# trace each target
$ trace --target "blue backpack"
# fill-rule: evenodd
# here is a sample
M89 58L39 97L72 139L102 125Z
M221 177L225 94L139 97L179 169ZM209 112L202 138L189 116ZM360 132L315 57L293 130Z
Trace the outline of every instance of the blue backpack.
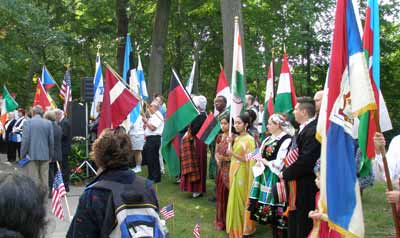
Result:
M90 187L92 188L109 190L112 194L107 205L105 216L106 218L101 230L102 237L123 238L162 238L166 237L165 233L162 228L158 211L158 207L156 198L154 194L151 190L152 183L150 181L138 176L136 176L132 184L125 184L104 180L97 182ZM116 219L113 222L110 218Z

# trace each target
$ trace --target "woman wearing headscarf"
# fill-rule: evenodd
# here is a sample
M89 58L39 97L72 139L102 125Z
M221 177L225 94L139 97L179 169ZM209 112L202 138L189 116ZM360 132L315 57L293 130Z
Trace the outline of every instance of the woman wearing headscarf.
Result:
M187 192L191 192L194 199L195 198L201 196L206 190L207 159L207 148L203 141L199 140L196 136L207 116L206 111L207 100L204 96L200 95L201 96L194 96L193 101L200 113L194 120L190 125L187 131L182 139L181 148L181 152L180 156L181 160L181 175L180 186L181 190Z
M260 148L260 152L262 159L256 163L255 168L253 168L254 178L250 193L250 204L248 209L251 213L251 219L263 224L271 224L272 226L273 238L277 237L278 216L277 216L279 201L276 200L273 194L273 187L279 180L278 176L284 165L283 161L287 153L289 145L290 145L293 131L289 122L280 114L274 114L269 117L267 127L268 131L271 135L266 138L262 143Z

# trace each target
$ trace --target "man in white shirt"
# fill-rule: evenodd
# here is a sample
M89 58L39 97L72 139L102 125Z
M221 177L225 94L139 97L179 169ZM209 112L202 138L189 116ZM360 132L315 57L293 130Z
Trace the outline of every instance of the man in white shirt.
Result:
M148 119L143 116L143 121L145 128L144 132L145 138L145 144L143 150L142 155L148 166L148 179L152 180L155 184L161 182L161 171L159 159L159 150L161 143L161 137L163 130L164 124L164 120L162 115L159 109L159 104L155 101L153 101L148 108L150 115Z
M144 135L144 125L143 120L141 115L139 115L135 122L136 123L131 124L130 130L129 131L129 135L131 139L132 147L132 148L134 152L134 156L136 164L136 167L132 170L136 173L142 172L141 168L142 160L142 152L144 145L144 140L145 142Z

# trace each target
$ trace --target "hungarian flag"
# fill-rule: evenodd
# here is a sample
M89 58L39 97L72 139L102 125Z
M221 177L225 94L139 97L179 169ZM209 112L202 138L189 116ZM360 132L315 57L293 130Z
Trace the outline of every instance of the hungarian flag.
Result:
M209 113L209 114L198 132L196 136L197 138L201 140L206 144L208 145L212 143L219 132L220 132L221 128L219 121L213 114L214 113Z
M50 73L47 69L45 65L44 65L42 69L42 81L43 85L46 90L46 91L55 86L56 84L53 78Z
M216 93L216 97L221 96L225 97L227 101L227 106L226 104L227 109L230 105L231 101L231 94L228 82L223 68L221 66L221 72L220 70L217 86ZM219 112L215 109L214 110L214 114L215 116L218 115Z
M162 136L162 145L161 152L167 164L170 176L176 176L180 173L179 150L179 144L178 133L191 123L196 118L199 113L179 79L174 70L173 72L170 83L167 106L166 119Z
M377 127L377 120L379 117L379 125L382 132L392 129L391 122L388 113L380 88L380 45L379 41L380 37L379 16L379 7L378 0L369 0L367 5L365 25L364 27L363 44L364 52L369 68L370 79L374 92L375 99L378 109L374 112L367 111L359 116L360 121L358 133L358 141L362 154L362 160L359 173L361 177L369 175L372 168L372 163L370 159L375 158L375 152L374 148L373 137L378 128Z
M281 72L278 85L276 98L274 112L289 113L290 115L292 111L296 104L296 95L292 77L289 67L287 53L286 55L286 50L284 47L284 54L281 68Z
M245 96L246 91L245 86L244 70L243 66L242 51L242 44L239 29L239 23L237 19L235 19L234 44L232 72L231 87L232 93L231 104L231 108L230 113L232 119L239 115L244 108Z
M10 94L6 86L3 86L3 99L1 107L1 122L3 126L5 125L7 118L7 113L15 110L18 108L18 104Z
M355 159L355 139L353 135L354 118L364 112L376 109L374 94L368 72L368 68L363 49L355 12L352 0L338 0L337 2L331 52L329 73L318 119L318 138L321 142L320 200L319 205L320 212L327 214L329 226L337 231L344 237L364 237L364 225L361 199ZM313 237L319 237L315 233Z
M38 79L36 91L34 98L33 106L40 105L44 111L49 107L53 107L52 101L49 97L49 96L45 90L40 79Z
M98 134L100 134L104 128L115 128L119 126L127 117L132 110L138 103L139 99L134 96L132 92L130 92L122 81L117 78L119 77L117 74L110 66L106 66L105 77L105 83L103 99L99 121Z
M274 59L272 58L268 71L266 86L265 98L263 115L262 126L262 134L266 133L267 128L266 127L269 117L273 114L274 110L273 97L274 99L274 67L273 63Z

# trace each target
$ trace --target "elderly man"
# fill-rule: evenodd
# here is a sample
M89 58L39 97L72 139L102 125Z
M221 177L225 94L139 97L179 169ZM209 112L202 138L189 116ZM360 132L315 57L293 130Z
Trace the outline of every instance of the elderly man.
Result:
M315 104L316 115L318 116L321 106L322 100L324 93L324 91L322 90L318 91L317 91L314 96L314 100Z
M148 179L153 181L153 182L157 183L161 182L161 170L159 158L159 151L161 143L161 136L163 131L164 125L164 118L159 110L159 106L158 102L154 100L150 105L150 107L148 108L150 116L149 118L144 117L142 118L145 128L144 134L145 136L145 142L142 153L143 159L147 162L148 168Z
M32 119L26 121L24 125L22 137L21 154L23 158L28 156L30 161L25 167L27 175L35 181L38 185L43 187L47 192L48 183L49 163L49 159L53 157L54 146L54 142L53 129L51 122L42 118L43 112L42 108L39 106L34 106L32 109Z
M62 130L61 148L62 150L62 158L61 167L63 179L65 186L66 191L69 192L69 180L70 174L68 161L68 157L70 153L71 149L71 140L72 142L71 128L70 121L65 116L63 111L59 109L58 108L55 112L56 116L56 120L57 122L60 126Z

